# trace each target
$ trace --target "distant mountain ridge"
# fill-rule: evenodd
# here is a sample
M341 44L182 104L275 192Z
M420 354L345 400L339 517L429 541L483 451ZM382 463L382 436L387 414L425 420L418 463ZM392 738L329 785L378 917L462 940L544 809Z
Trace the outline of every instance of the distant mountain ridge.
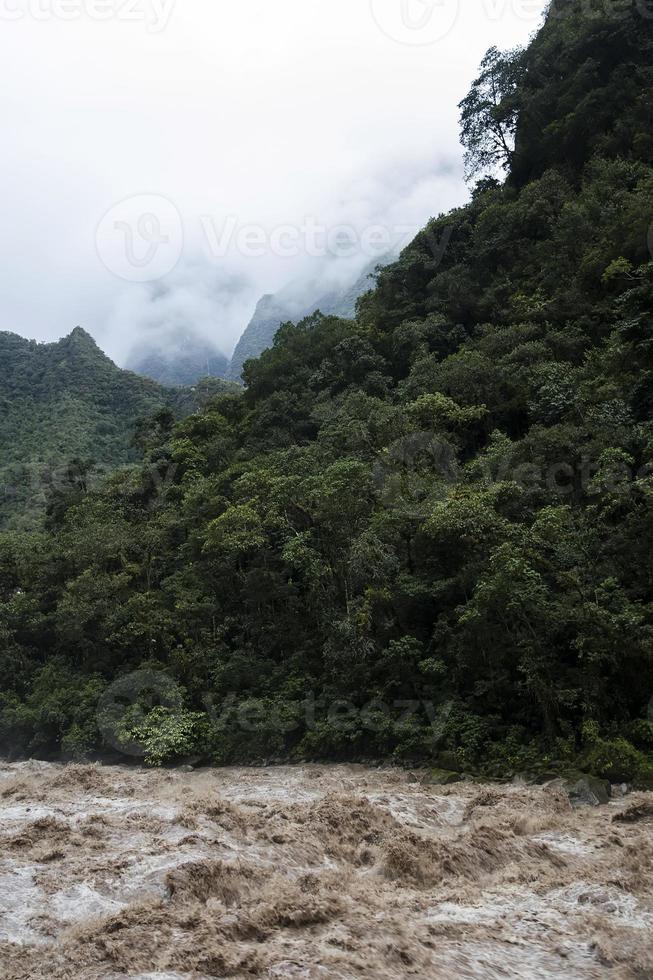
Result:
M0 332L0 524L29 523L42 513L47 487L51 485L57 470L74 458L91 460L98 466L109 468L134 461L139 455L132 443L135 420L149 416L166 406L183 415L181 395L154 382L119 368L104 354L86 331L77 326L70 335L54 343L38 343L8 332Z
M121 369L100 349L91 335L78 326L67 336L53 343L39 343L10 332L0 332L0 527L29 527L40 521L52 486L73 459L106 471L137 460L140 454L133 441L137 422L167 408L178 418L193 412L211 396L238 389L244 363L270 347L281 324L289 320L299 321L319 309L326 315L353 318L357 299L373 286L374 261L349 287L320 292L318 287L290 285L275 295L262 296L254 315L237 346L231 362L212 343L191 328L159 334L156 346L142 342L130 352L126 369ZM312 287L318 300L306 301Z
M211 341L190 328L165 330L143 340L133 348L128 357L125 366L129 370L167 386L177 386L194 385L202 377L226 378L230 361Z
M376 268L391 261L391 256L376 259L367 266L355 281L345 288L333 289L320 294L319 285L315 285L314 299L307 303L305 297L309 291L305 288L299 291L296 284L292 284L275 294L269 294L262 297L249 324L242 335L234 351L226 376L233 381L240 381L244 364L249 359L257 358L273 344L275 336L281 324L288 321L297 322L309 316L318 310L324 314L342 317L347 319L354 318L357 300L374 286L373 276Z
M373 277L376 267L388 264L393 257L386 256L372 260L354 281L344 286L326 288L320 281L305 283L292 282L275 294L266 294L259 300L252 318L238 341L230 361L214 342L191 327L168 327L153 331L137 342L128 355L125 365L126 369L166 386L182 386L195 385L202 378L224 379L240 383L244 364L249 359L257 358L273 344L275 336L281 324L290 321L298 322L318 310L325 314L349 319L354 317L357 299L374 286Z

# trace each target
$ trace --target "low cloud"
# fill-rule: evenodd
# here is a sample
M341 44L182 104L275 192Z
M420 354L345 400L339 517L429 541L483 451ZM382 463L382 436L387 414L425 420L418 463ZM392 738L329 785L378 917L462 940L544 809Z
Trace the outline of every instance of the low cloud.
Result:
M33 18L2 22L0 66L5 127L15 133L0 159L5 234L0 243L0 287L3 298L0 328L45 341L55 339L82 324L119 363L137 341L189 323L229 355L261 295L298 283L348 284L371 260L361 238L372 229L386 229L394 246L406 241L430 217L465 200L456 104L466 92L484 51L493 42L505 47L526 38L537 25L507 4L497 10L462 8L452 31L432 45L412 46L380 29L368 3L332 0L207 4L198 0L169 5L162 30L151 31L145 19ZM179 213L185 236L172 268L156 281L128 281L102 260L97 241L103 218L122 202L145 196L165 198ZM230 219L237 229L258 228L263 249L254 257L232 240L217 254L206 228L220 231ZM315 256L301 230L307 218L332 232L330 246ZM357 243L346 255L333 246L340 226L353 230ZM299 229L293 254L281 254L289 236L282 229Z

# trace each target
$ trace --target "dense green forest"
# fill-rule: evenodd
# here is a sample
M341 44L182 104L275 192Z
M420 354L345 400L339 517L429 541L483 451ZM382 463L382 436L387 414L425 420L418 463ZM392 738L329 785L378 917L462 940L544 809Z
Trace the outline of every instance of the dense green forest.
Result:
M60 495L44 530L0 536L0 737L14 752L82 752L109 742L143 746L152 763L194 753L215 762L277 757L429 759L452 768L503 774L520 769L576 764L613 779L653 780L653 318L653 21L639 3L557 2L526 51L489 52L461 111L468 172L475 184L469 205L432 221L359 302L353 321L318 314L278 332L272 349L244 366L245 394L220 396L176 426L161 416L140 431L146 460L82 494Z
M96 479L110 467L138 460L139 453L134 441L136 419L151 415L176 399L173 395L152 382L120 370L101 352L90 335L77 327L69 336L56 343L39 344L10 333L0 333L0 526L24 527L33 524L42 515L48 494L58 482L66 483L74 470L80 476L93 468Z
M141 432L145 421L161 412L179 419L198 409L211 395L237 389L232 383L208 377L192 388L170 389L117 367L99 348L92 337L79 327L57 343L40 344L11 333L0 333L0 528L31 529L42 522L47 509L60 494L78 493L102 480L107 473L124 464L133 463L142 458Z

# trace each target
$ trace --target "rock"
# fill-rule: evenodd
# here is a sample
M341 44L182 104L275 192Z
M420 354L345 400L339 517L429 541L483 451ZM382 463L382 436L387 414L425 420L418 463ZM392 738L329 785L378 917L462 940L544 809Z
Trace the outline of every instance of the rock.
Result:
M559 778L559 773L554 770L546 770L535 774L533 778L534 784L543 785Z
M456 772L458 769L459 760L455 753L447 750L443 750L438 752L432 757L432 761L435 767L443 770Z
M422 785L449 785L461 781L462 777L460 773L449 770L441 769L432 769L421 780Z
M611 786L609 782L589 774L578 771L571 771L563 775L559 782L561 787L567 794L573 806L596 806L609 803L611 795Z
M187 764L179 767L179 771L183 773L190 773L194 772L194 767L191 765Z
M612 784L611 788L612 792L612 797L624 797L630 794L632 790L632 786L630 784L623 782L625 783Z

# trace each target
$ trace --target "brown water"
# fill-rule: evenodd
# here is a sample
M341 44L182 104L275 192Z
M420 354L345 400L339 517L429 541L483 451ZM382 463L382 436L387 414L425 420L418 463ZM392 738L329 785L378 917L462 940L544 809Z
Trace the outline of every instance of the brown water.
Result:
M452 787L423 787L401 770L338 766L206 770L186 774L84 766L63 767L34 762L0 765L0 975L7 980L171 980L228 977L311 978L483 978L653 978L653 796L635 794L600 808L572 810L559 789L459 784ZM627 811L638 818L627 822L617 819Z

